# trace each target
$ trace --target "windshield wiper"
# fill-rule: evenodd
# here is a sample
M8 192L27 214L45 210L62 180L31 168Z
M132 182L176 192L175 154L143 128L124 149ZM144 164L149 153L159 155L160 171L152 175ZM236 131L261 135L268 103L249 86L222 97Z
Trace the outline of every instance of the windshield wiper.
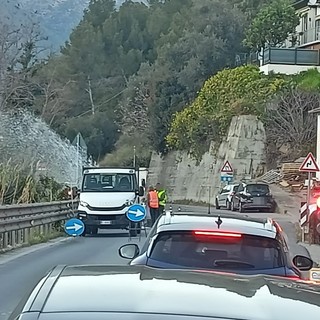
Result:
M102 189L98 188L87 188L83 189L83 191L99 191Z
M233 260L215 260L214 262L214 266L217 267L234 268L240 268L251 269L255 268L255 266L249 263L243 261Z

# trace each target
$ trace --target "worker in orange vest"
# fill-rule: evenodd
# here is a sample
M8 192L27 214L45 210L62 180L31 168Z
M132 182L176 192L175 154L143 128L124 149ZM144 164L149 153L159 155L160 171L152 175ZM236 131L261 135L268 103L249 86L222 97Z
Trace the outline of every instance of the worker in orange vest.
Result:
M150 185L147 197L147 202L150 212L151 219L152 221L152 225L153 225L158 217L159 205L159 201L157 191L151 186Z

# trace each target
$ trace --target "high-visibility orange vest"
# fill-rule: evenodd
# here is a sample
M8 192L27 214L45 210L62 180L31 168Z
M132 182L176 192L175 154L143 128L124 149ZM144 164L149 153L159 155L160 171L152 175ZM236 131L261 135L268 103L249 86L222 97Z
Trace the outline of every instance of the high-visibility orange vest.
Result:
M158 195L156 191L150 191L149 194L149 200L148 204L150 208L157 208L155 209L159 208L159 202Z

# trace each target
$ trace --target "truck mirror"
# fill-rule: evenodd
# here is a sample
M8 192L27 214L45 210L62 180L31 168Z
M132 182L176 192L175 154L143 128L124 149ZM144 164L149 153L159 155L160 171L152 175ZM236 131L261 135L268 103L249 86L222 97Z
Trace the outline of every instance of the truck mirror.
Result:
M146 182L145 179L142 179L142 183L141 183L144 188L146 186Z
M144 196L144 189L141 185L139 188L139 196L142 196L140 197Z

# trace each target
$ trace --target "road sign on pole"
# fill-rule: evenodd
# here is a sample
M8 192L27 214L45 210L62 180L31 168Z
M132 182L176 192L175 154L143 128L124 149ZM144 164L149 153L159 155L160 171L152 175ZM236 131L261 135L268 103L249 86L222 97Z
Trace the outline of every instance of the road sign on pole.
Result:
M69 235L74 236L80 236L84 231L85 227L84 223L80 220L75 218L73 218L67 221L66 222L64 228L66 233Z
M299 171L304 172L316 172L320 171L319 168L319 167L312 153L309 153L305 159L300 167Z
M130 206L126 214L128 219L133 222L140 222L144 220L146 216L146 211L144 207L144 206L137 204Z
M229 161L226 161L223 166L221 170L221 173L233 173L233 170Z
M233 180L233 175L225 175L221 174L220 179L221 177L220 181L223 182L232 182Z

